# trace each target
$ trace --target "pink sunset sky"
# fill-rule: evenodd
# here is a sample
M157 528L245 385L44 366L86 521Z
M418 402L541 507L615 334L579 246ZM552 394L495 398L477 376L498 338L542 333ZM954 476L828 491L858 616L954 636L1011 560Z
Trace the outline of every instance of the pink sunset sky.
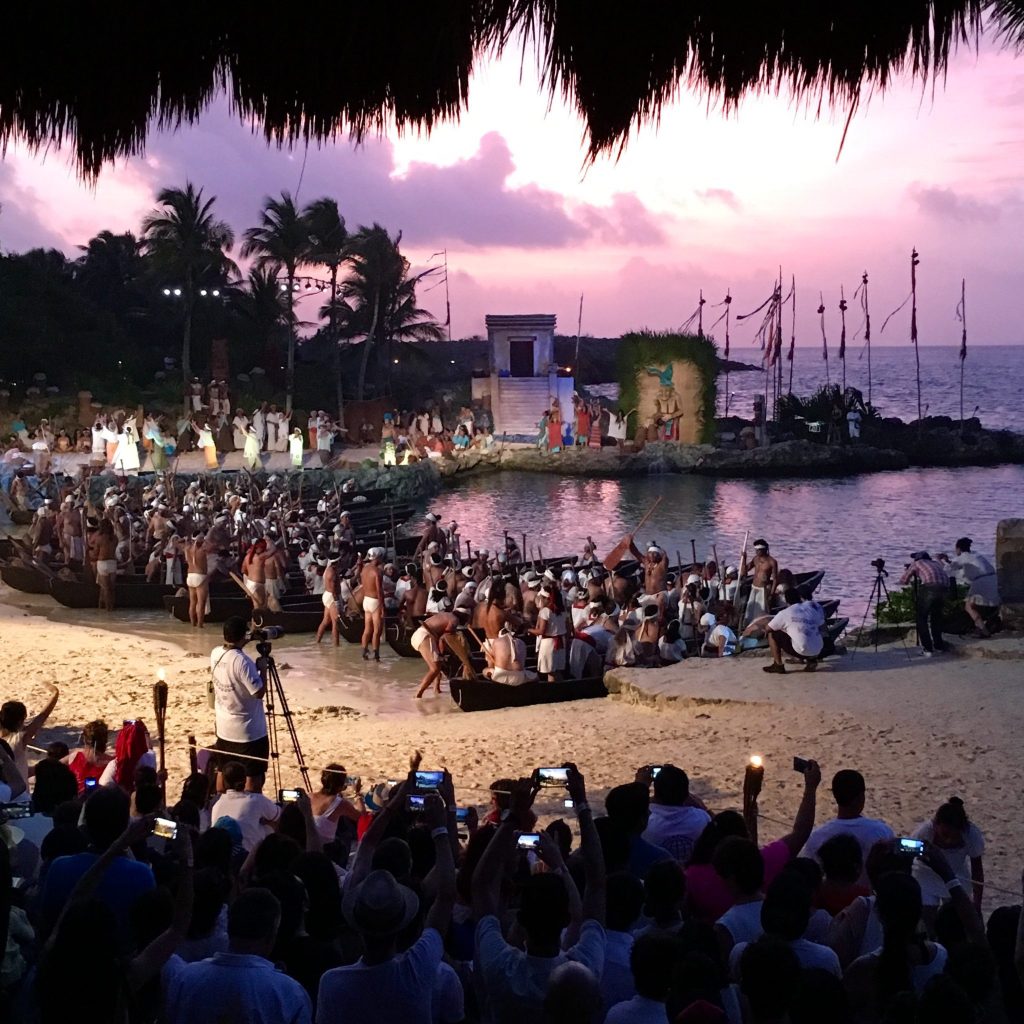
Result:
M909 80L861 105L837 161L845 111L816 117L784 96L750 98L729 118L697 96L683 94L654 124L635 133L623 155L585 166L581 124L567 106L540 93L530 58L521 74L517 55L484 65L471 81L469 109L457 123L443 125L428 137L394 132L356 148L344 141L318 148L278 151L236 120L220 101L193 127L151 136L145 155L105 169L95 187L78 182L66 152L31 153L13 144L0 166L0 243L5 251L52 245L70 254L100 229L136 230L159 188L191 180L216 196L218 212L240 233L256 220L263 196L288 188L303 204L323 194L335 196L350 227L375 221L403 234L402 248L417 267L444 246L449 253L453 337L483 334L485 313L555 312L563 333L575 332L579 294L584 293L583 334L609 337L637 327L677 328L696 307L698 288L715 303L731 288L734 313L752 310L768 296L780 263L786 280L795 273L798 292L798 344L819 344L818 295L824 293L830 337L837 337L840 284L849 301L864 269L870 272L874 340L886 345L906 342L910 315L899 314L880 337L877 328L909 291L909 252L918 247L921 343L958 344L961 330L954 313L965 276L972 345L1021 342L1017 304L1023 285L1024 61L988 45L979 53L961 51L935 92ZM420 297L443 320L443 288ZM753 326L734 330L734 351L742 358ZM851 334L862 320L854 311L848 321Z

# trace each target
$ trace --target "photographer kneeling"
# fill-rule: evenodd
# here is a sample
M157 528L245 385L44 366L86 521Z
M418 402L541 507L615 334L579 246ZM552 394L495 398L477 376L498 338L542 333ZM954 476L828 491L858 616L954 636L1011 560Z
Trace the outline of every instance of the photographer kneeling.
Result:
M211 668L216 738L213 749L219 752L211 758L211 768L218 770L217 791L223 791L222 768L229 761L238 760L244 765L246 773L246 791L261 791L269 757L269 742L264 702L265 686L256 664L243 650L247 637L248 625L243 618L235 616L227 619L223 626L224 644L211 652Z
M784 674L786 670L783 661L784 654L790 654L805 662L805 671L814 671L823 649L822 627L825 621L823 610L817 602L812 600L804 601L798 587L792 586L785 591L786 607L776 614L767 625L766 632L773 663L763 668L766 673Z

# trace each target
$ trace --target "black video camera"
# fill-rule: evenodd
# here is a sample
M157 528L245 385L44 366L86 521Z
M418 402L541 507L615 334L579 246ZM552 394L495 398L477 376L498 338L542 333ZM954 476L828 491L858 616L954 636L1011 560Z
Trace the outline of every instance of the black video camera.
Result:
M878 558L869 563L879 572L883 572L885 569L885 560L882 558Z
M246 643L256 641L258 644L279 639L284 635L284 629L279 626L269 626L265 627L255 624L246 632L245 639Z

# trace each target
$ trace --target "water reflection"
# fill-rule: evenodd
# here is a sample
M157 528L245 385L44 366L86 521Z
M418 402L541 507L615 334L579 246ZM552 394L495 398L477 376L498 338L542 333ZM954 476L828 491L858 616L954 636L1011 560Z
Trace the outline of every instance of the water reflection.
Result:
M825 594L842 599L844 613L861 615L874 575L869 562L881 555L897 578L911 550L951 551L957 536L973 536L977 549L991 557L998 520L1024 514L1024 468L1013 466L951 470L920 469L843 478L804 480L718 481L705 477L668 475L643 478L592 480L523 473L505 473L475 478L433 500L430 507L446 521L456 519L464 541L493 549L500 544L504 527L547 556L578 553L588 533L605 551L636 523L660 495L665 500L637 538L639 545L654 540L689 561L692 540L699 558L709 557L714 546L723 562L737 562L745 530L768 539L781 564L799 570L826 568Z

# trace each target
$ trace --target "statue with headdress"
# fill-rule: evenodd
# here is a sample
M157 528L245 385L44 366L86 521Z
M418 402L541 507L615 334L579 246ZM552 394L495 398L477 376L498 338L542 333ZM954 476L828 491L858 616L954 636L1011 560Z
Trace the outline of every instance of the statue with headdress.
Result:
M646 367L646 373L650 376L657 376L659 381L658 395L655 401L655 419L660 425L661 440L666 441L679 441L679 420L683 414L674 386L673 379L674 364L670 362L661 371L656 367Z

